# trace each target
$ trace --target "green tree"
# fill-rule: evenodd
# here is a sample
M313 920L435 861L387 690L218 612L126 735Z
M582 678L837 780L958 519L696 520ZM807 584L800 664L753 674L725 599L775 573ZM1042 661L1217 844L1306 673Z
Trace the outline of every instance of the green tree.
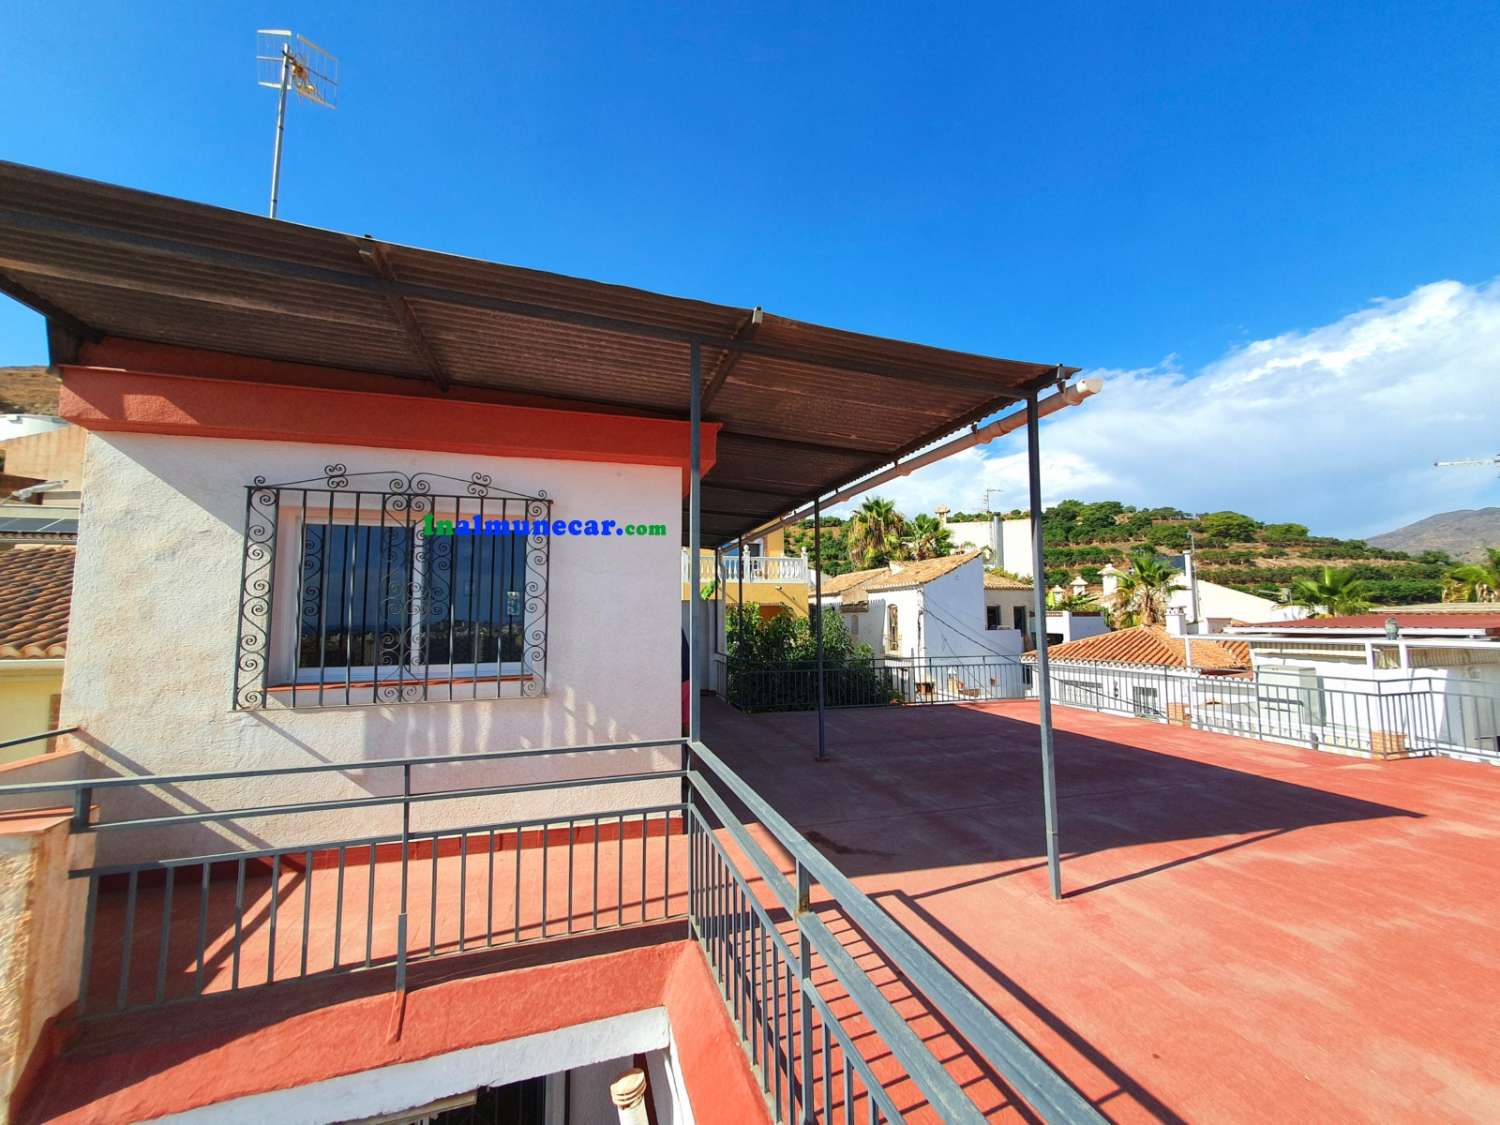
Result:
M1283 543L1307 538L1309 530L1306 526L1295 523L1276 523L1264 525L1261 530L1261 538L1268 543Z
M1164 624L1170 593L1182 587L1179 574L1168 562L1147 549L1131 554L1129 571L1119 577L1117 609L1125 620L1132 624Z
M952 553L953 544L951 531L939 521L937 517L929 514L919 514L913 518L908 526L905 547L910 557L919 560L942 557Z
M1061 595L1049 594L1047 600L1048 606L1053 609L1070 612L1091 612L1098 611L1099 607L1094 597L1087 593L1075 593L1071 591L1066 591Z
M1228 510L1201 515L1197 521L1199 530L1208 537L1234 543L1253 541L1261 526L1259 522L1248 516Z
M1367 580L1356 576L1349 570L1337 570L1324 566L1317 578L1300 577L1293 580L1287 596L1287 603L1305 608L1315 617L1348 615L1362 613L1371 608L1370 586Z
M1491 547L1486 549L1486 557L1483 562L1461 565L1451 568L1445 576L1443 600L1459 602L1500 602L1500 548Z
M870 569L904 557L903 536L906 530L904 517L896 510L893 502L878 496L872 496L866 499L850 520L846 532L849 558L857 569Z
M1191 540L1188 528L1182 524L1170 523L1160 523L1150 526L1146 533L1146 538L1153 547L1169 550L1182 550L1188 548Z

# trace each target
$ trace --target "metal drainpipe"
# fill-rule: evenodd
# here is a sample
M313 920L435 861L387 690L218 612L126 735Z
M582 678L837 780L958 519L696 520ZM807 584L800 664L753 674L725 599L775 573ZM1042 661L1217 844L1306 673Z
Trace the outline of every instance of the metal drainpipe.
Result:
M1054 900L1062 898L1056 801L1056 789L1045 595L1044 544L1042 522L1037 395L1034 390L1027 397L1026 421L1033 564L1033 592L1037 621L1035 633L1035 666L1037 670L1045 827L1050 890Z

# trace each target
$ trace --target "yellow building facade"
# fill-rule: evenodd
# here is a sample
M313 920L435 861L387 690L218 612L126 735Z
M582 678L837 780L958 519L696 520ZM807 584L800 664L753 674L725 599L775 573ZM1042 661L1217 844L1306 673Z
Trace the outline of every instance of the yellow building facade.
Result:
M786 556L784 532L778 529L758 539L745 542L745 556L724 555L719 558L717 577L715 571L715 556L713 550L703 550L699 561L698 579L705 598L716 599L715 579L722 581L724 603L729 606L737 606L742 603L758 605L763 617L787 614L799 617L807 617L811 574L807 561L799 556ZM685 549L682 558L682 596L685 602L691 597L690 580L692 576L688 555Z

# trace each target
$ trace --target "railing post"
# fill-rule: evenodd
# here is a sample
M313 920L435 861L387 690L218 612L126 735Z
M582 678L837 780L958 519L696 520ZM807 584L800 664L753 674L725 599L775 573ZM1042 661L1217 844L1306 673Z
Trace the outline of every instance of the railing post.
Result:
M799 860L797 868L798 971L799 975L798 992L800 1023L800 1077L797 1088L800 1092L801 1122L811 1123L814 1119L809 1091L812 1087L812 1006L809 997L812 986L811 959L811 945L803 918L811 909L811 877L805 866Z
M84 786L74 791L74 802L72 818L70 824L70 831L76 833L91 831L91 824L90 820L92 803L93 789L89 786Z
M399 992L406 990L408 910L410 827L411 764L407 763L402 766L403 783L401 853L400 890L400 909L397 922L397 936L396 987ZM375 878L375 861L373 856L370 877L372 883ZM435 839L432 847L437 846Z

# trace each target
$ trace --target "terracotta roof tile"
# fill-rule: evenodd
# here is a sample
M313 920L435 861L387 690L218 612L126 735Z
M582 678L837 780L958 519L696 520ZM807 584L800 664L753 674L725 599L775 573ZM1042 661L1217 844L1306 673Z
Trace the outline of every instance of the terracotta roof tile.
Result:
M825 576L822 585L822 593L825 597L839 594L888 573L887 567L856 571L834 576Z
M980 552L976 550L938 558L917 561L899 562L893 565L898 569L865 584L865 589L871 591L886 591L918 587L940 578L979 557Z
M56 658L64 655L67 635L74 559L73 547L17 547L0 553L0 659Z
M986 571L984 578L984 587L988 589L1022 591L1029 591L1033 589L1031 584L1023 581L1019 581L997 573Z
M1171 668L1187 668L1183 639L1168 634L1163 626L1143 625L1085 638L1049 648L1049 658L1056 661L1084 661ZM1236 670L1250 667L1249 644L1244 641L1194 637L1192 645L1193 668L1197 669Z

